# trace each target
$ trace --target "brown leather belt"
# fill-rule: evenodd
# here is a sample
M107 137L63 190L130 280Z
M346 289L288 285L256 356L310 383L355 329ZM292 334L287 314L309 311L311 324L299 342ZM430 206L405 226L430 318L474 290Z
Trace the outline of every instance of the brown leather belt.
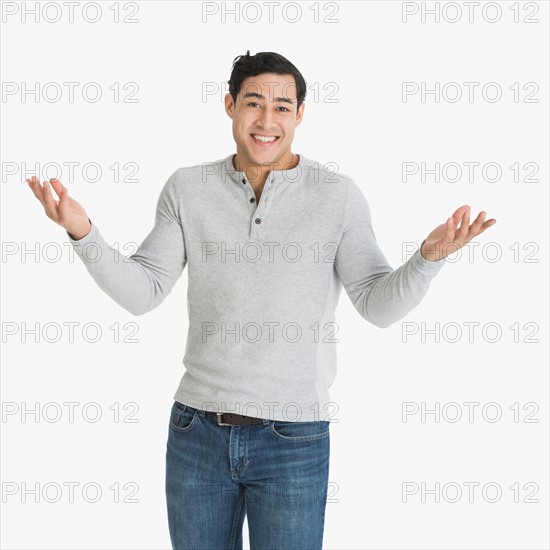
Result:
M221 426L230 426L251 425L264 424L264 419L227 412L222 413L213 411L205 411L207 415L212 415L216 417L217 424Z

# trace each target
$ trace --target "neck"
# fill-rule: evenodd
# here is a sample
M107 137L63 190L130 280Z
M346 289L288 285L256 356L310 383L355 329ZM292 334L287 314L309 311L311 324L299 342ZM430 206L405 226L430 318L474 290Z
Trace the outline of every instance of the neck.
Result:
M250 162L242 162L238 153L232 157L233 165L237 171L244 171L249 182L259 187L263 187L271 170L279 171L293 169L299 164L299 155L291 153L285 160L281 160L277 163L271 164L261 164Z

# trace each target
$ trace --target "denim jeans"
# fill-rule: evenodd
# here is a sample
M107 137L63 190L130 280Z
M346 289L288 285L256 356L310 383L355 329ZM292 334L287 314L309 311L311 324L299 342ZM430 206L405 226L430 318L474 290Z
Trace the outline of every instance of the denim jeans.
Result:
M221 426L217 424L215 416L175 401L170 412L166 458L166 493L169 529L172 546L174 550L241 550L243 546L242 525L247 515L250 550L321 550L322 546L329 468L329 421L291 422L265 419L262 424L245 426Z

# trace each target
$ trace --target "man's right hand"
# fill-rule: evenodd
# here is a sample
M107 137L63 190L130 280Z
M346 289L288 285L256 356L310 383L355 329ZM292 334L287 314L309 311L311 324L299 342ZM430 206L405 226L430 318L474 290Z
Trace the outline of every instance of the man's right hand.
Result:
M88 234L91 229L89 218L82 206L75 200L69 197L67 188L62 185L60 181L54 178L44 181L42 186L36 176L32 176L32 178L26 180L33 192L44 208L46 215L64 228L72 239L79 240ZM50 189L51 184L60 200L55 200Z

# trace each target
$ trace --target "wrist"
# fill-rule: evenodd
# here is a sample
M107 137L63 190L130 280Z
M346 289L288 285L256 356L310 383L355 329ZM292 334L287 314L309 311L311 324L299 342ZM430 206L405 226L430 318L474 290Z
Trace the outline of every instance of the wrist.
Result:
M426 239L424 239L424 240L421 244L419 248L420 252L420 254L423 258L427 260L427 257L426 259L422 252L422 249L426 241Z
M431 256L431 258L427 258L426 256L425 245L427 239L424 239L424 240L421 244L419 249L421 258L426 262L432 263L435 264L441 263L444 261L444 257L442 258L438 258L436 252L437 251L428 251L427 254ZM438 250L438 243L436 246L436 250ZM423 251L423 247L424 249L424 254Z
M89 234L91 230L92 224L92 223L89 217L88 219L89 225L87 228L83 229L79 229L75 230L72 234L67 228L66 231L67 233L72 240L80 240Z

